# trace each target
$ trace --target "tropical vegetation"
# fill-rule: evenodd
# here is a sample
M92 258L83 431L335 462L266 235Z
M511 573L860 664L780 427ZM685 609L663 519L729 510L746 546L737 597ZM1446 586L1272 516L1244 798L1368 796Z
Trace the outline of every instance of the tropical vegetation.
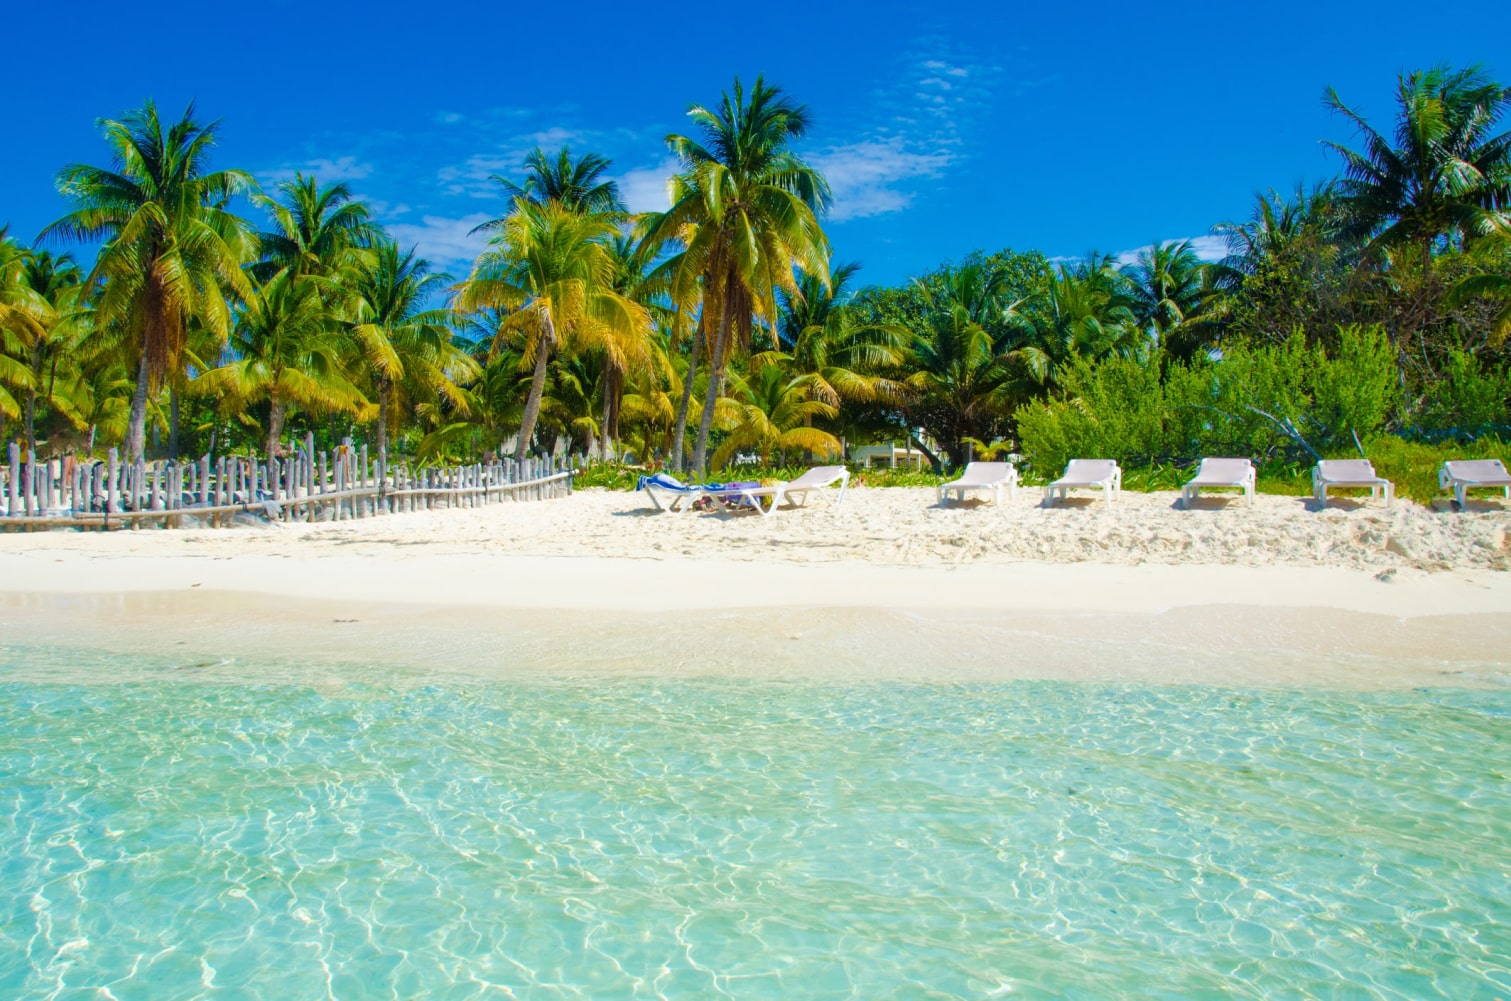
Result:
M477 229L489 243L464 275L442 274L414 248L396 244L352 189L301 174L271 182L211 163L222 126L189 109L171 121L151 103L100 124L106 165L69 164L56 175L64 211L31 242L0 228L0 436L44 456L119 448L128 458L169 459L228 451L283 453L311 433L324 445L360 438L380 456L427 462L494 454L570 453L606 463L715 473L734 464L787 465L849 457L862 445L905 441L941 473L976 456L1016 453L1032 475L1055 470L1071 454L1114 456L1133 468L1174 469L1204 453L1248 454L1277 470L1328 454L1501 447L1511 395L1511 90L1476 69L1435 68L1399 77L1394 122L1371 122L1329 88L1323 100L1353 137L1330 142L1340 175L1309 187L1260 193L1249 210L1214 226L1227 256L1207 261L1191 241L1157 242L1131 255L1052 259L1032 250L967 253L903 284L860 286L861 266L834 258L825 226L831 189L801 149L813 119L807 107L762 78L688 109L689 128L664 140L677 165L664 213L628 213L604 156L536 148L514 176L498 176L497 215Z

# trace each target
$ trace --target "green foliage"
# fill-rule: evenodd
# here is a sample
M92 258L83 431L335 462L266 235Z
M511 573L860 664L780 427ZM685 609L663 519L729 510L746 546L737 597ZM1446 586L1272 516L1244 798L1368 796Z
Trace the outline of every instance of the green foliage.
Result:
M639 478L648 471L639 467L632 467L610 462L590 462L578 469L577 474L573 479L574 487L579 489L595 487L621 491L633 491Z
M851 486L879 487L936 487L954 477L952 475L935 473L928 470L919 470L885 467L858 468L852 467Z
M1454 437L1471 439L1493 429L1504 429L1508 423L1507 401L1511 396L1511 372L1488 369L1474 356L1462 351L1453 351L1439 379L1428 385L1415 415L1413 428L1429 434L1446 433Z
M1396 365L1396 354L1380 327L1354 327L1338 330L1338 347L1330 354L1319 344L1314 345L1303 366L1304 383L1310 394L1310 412L1306 415L1325 443L1332 444L1351 436L1367 435L1382 427L1399 402L1399 372Z
M1024 406L1016 414L1022 450L1032 467L1041 472L1062 468L1071 457L1112 458L1133 468L1161 462L1188 462L1211 455L1249 456L1262 460L1330 450L1381 430L1399 398L1393 352L1379 328L1348 328L1339 332L1339 349L1330 353L1319 344L1308 345L1298 337L1278 346L1238 349L1218 361L1174 362L1157 355L1146 360L1113 357L1097 363L1078 357L1063 371L1064 396Z
M868 468L852 465L850 486L883 487L935 487L953 477L926 471L885 467ZM642 466L628 466L611 462L590 461L580 467L574 483L577 488L600 487L612 490L634 490L640 477L651 471ZM746 465L731 467L710 478L722 482L729 481L744 482L794 479L808 470L807 464L779 465Z
M266 447L311 433L324 444L351 434L398 456L460 460L505 448L634 457L650 467L754 452L775 463L912 435L941 467L1023 450L1026 479L1056 475L1072 455L1119 457L1130 489L1174 486L1201 454L1253 456L1269 489L1303 492L1314 456L1397 449L1392 432L1423 442L1506 432L1511 376L1511 136L1499 133L1511 93L1475 69L1403 75L1395 131L1377 132L1333 96L1332 103L1362 137L1357 154L1340 146L1346 176L1312 189L1261 197L1248 222L1220 225L1230 253L1219 265L1201 260L1189 243L1154 243L1129 264L1095 251L1079 262L1051 262L1037 252L976 253L896 287L847 291L855 266L834 264L821 221L831 194L822 175L796 151L809 126L808 110L762 81L690 110L692 135L668 137L679 164L669 212L632 218L618 197L606 158L535 150L503 188L501 215L479 228L494 239L465 284L456 288L390 239L347 188L300 175L261 194L250 174L209 170L216 125L159 120L151 105L103 126L114 167L67 166L57 177L70 210L48 234L102 242L95 264L77 268L0 234L0 435L35 440L42 454L127 443L127 452L186 454ZM937 483L935 474L870 470L872 482ZM627 486L635 474L612 464L584 475ZM765 478L801 471L734 467L717 475ZM1402 477L1427 476L1432 455L1411 453ZM256 226L233 215L242 195L266 218Z

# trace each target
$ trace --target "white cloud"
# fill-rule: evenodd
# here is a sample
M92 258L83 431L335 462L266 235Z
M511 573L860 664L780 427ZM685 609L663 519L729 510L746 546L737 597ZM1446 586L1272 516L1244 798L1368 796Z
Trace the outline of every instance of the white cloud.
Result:
M1201 260L1209 262L1218 262L1228 255L1227 244L1225 238L1213 234L1188 238L1192 248Z
M502 198L501 192L497 184L489 180L493 175L505 175L510 169L518 169L520 158L491 155L475 155L468 158L459 166L440 167L436 176L444 186L443 191L449 195L465 195L476 198Z
M874 119L857 139L813 154L809 160L825 174L836 197L829 217L836 222L893 213L910 207L921 180L940 177L956 160L968 155L967 137L991 101L995 67L955 57L939 39L922 39L917 50L900 65L888 84L875 92Z
M530 134L528 138L535 145L539 146L548 153L554 153L558 147L567 146L583 138L583 134L575 130L559 127L551 127Z
M353 156L343 156L335 159L317 158L308 160L301 164L288 164L261 172L263 176L275 182L292 179L298 173L315 177L323 184L365 179L373 173L374 167L370 162L359 160Z
M1187 242L1200 260L1211 263L1219 261L1227 255L1227 248L1224 238L1212 234L1193 237L1179 238L1171 242ZM1122 266L1136 263L1141 253L1146 253L1150 248L1150 244L1139 247L1121 251L1115 255L1117 263Z
M916 178L937 176L951 161L950 153L920 153L907 150L902 139L894 138L882 140L866 140L830 149L810 157L812 164L824 174L835 194L830 216L836 222L894 212L906 208L912 200L913 194L896 186L900 183Z
M513 178L517 182L522 175L522 166L526 156L537 146L552 156L558 149L593 137L581 131L555 126L507 137L495 145L492 150L470 156L459 165L442 167L437 173L446 194L491 199L501 198L500 188L488 179L496 175Z
M671 206L666 184L677 169L677 161L672 158L667 158L654 167L632 170L616 178L621 197L630 212L662 212Z
M473 213L459 218L425 215L420 223L398 223L389 225L387 229L395 241L403 248L416 244L421 255L439 266L454 270L463 270L470 267L478 255L488 245L485 234L471 234L471 230L493 217L485 213Z
M435 121L440 124L455 124L460 123L463 119L461 113L445 111L436 112Z
M381 199L364 197L362 200L366 202L373 216L383 218L389 218L403 215L409 213L412 209L409 204L402 202L389 202Z

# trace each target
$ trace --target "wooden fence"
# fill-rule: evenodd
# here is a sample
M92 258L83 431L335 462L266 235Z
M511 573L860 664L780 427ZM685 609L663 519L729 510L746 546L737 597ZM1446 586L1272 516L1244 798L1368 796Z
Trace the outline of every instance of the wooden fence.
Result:
M406 464L389 466L348 443L333 453L316 453L311 435L297 454L281 460L228 456L183 462L123 463L113 448L105 461L67 458L38 462L32 453L23 458L17 443L8 445L8 465L0 467L0 530L12 529L224 526L241 516L289 522L343 520L434 508L475 507L504 500L534 500L565 496L573 490L570 462L559 466L555 458L530 459L521 464L505 458L475 464L443 468L417 468Z

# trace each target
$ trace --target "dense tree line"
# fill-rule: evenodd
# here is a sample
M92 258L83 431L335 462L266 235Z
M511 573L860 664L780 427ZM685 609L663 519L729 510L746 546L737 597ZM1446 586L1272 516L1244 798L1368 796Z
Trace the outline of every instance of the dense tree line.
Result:
M465 277L439 274L412 249L398 247L347 187L300 175L265 188L247 173L211 167L217 129L189 112L170 123L150 104L103 126L110 166L68 165L57 177L68 210L29 246L0 229L0 440L19 438L43 455L122 444L129 455L174 457L217 450L281 451L291 436L364 436L376 450L432 459L557 449L707 471L750 453L767 462L836 455L849 445L913 437L941 465L1019 447L1050 461L1081 447L1122 448L1129 456L1175 458L1219 440L1252 453L1329 448L1359 433L1338 407L1371 414L1368 430L1469 438L1506 429L1506 334L1511 331L1511 132L1500 131L1511 91L1475 70L1435 69L1401 77L1395 123L1381 132L1329 91L1325 100L1357 132L1357 146L1334 144L1342 174L1316 187L1258 195L1248 218L1218 225L1228 256L1204 262L1189 242L1154 243L1129 263L1098 252L1072 263L1029 252L974 253L898 287L857 287L858 265L835 261L822 223L832 196L824 179L795 149L809 129L809 111L761 79L689 112L690 133L665 140L678 163L665 213L629 214L601 156L535 150L517 178L498 178L502 213L481 227L490 244ZM1106 431L1119 407L1156 422L1125 441ZM99 245L92 264L67 253L69 242Z

